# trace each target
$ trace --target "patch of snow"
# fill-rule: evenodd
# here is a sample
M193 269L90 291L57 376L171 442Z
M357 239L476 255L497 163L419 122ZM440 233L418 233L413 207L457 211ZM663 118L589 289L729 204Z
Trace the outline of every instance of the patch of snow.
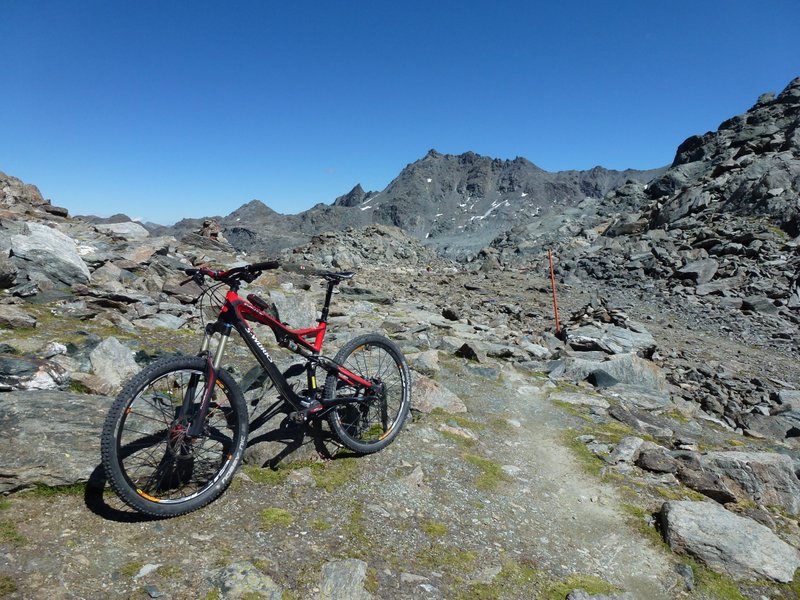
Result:
M362 206L359 208L363 211L373 208L372 206Z
M432 182L432 178L427 178L427 183L431 183Z
M528 194L528 193L523 192L522 194L521 192L521 197L523 198L529 195Z

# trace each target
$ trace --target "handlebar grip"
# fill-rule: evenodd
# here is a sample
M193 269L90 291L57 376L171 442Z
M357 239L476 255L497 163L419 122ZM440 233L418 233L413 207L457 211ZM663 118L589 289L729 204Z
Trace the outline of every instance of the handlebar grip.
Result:
M250 271L258 271L271 270L280 267L280 263L277 261L264 261L266 262L255 263L248 266Z

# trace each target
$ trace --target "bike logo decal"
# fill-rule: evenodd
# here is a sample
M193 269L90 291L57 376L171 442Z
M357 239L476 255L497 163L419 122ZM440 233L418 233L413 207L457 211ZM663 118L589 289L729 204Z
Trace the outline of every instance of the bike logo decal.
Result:
M274 363L270 355L249 327L248 326L247 332L252 341L265 356L270 363Z

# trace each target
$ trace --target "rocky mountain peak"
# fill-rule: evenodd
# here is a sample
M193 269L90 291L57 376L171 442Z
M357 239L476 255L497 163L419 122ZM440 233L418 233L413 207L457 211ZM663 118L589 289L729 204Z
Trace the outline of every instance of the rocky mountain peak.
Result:
M333 204L336 206L340 206L351 207L360 205L364 201L367 194L363 189L359 182L351 191L344 195L337 197Z

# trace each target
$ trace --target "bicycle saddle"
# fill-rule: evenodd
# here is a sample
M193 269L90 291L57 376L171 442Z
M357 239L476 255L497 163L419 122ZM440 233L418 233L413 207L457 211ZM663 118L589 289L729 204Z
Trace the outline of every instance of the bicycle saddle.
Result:
M355 276L356 272L339 272L322 271L315 273L318 275L329 281L333 281L338 283L342 281L350 279Z

